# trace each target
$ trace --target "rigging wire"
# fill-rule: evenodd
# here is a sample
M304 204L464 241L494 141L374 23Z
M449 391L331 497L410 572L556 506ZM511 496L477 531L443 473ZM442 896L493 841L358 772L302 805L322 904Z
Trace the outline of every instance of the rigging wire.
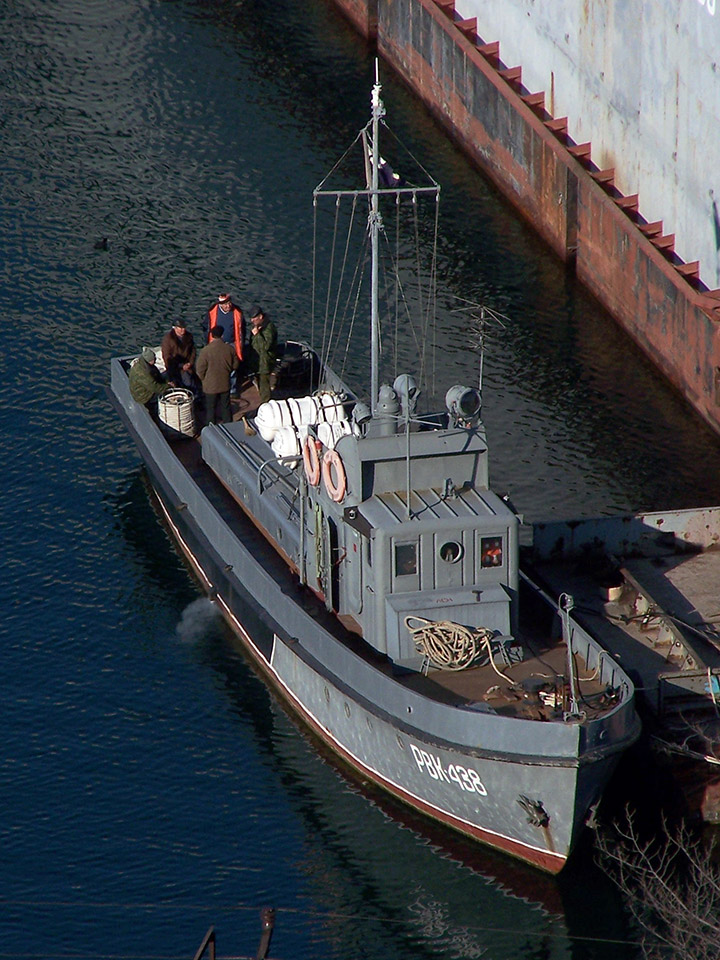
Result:
M348 253L353 232L357 232L356 222L357 196L354 195L350 220L348 224L345 252L341 276L337 278L333 276L334 271L332 265L329 269L327 278L328 288L324 321L324 334L321 358L324 364L334 363L339 351L339 346L344 342L345 346L340 367L336 372L343 378L347 364L347 360L352 342L355 320L359 311L359 303L363 280L369 256L368 251L370 240L366 232L351 280L346 280ZM338 288L335 294L335 308L331 316L331 305L335 282ZM336 197L336 219L339 223L339 209L342 198ZM343 284L348 291L343 305L342 300ZM336 227L334 246L336 246L340 227ZM346 325L349 329L345 336Z
M395 379L398 374L399 323L399 293L397 285L395 286L394 309L394 345L393 349L394 361L393 374ZM399 257L400 241L400 196L396 194L395 207L395 244L396 256Z
M422 284L418 283L418 287L420 330L420 335L423 348L419 351L420 363L420 378L422 382L424 373L426 354L425 348L426 342L426 319L424 315L422 291ZM413 193L412 200L412 218L414 230L415 257L416 263L416 275L420 278L422 274L421 269L420 240L419 229L417 195Z
M389 239L384 230L381 235L387 250L387 256L391 266L390 273L393 278L400 301L404 308L405 317L409 323L411 333L412 333L416 349L419 355L422 353L422 345L415 325L413 321L408 299L405 293L404 285L401 279L399 265L392 252Z
M427 364L427 332L431 310L428 305L436 300L436 269L437 235L434 241L432 266L426 295L422 283L418 284L420 331L413 322L409 302L400 278L400 245L401 197L396 193L396 255L390 255L395 283L394 303L388 291L388 275L385 273L386 295L386 308L390 308L395 319L395 374L398 368L399 330L403 309L409 321L421 364L420 379L424 377ZM335 298L334 311L332 303L341 197L337 194L335 223L326 295L324 329L321 356L326 364L336 348L335 343L339 341L343 327L339 320L347 318L352 296L352 284L349 290L344 314L340 312L341 291L344 281L353 216L348 227L343 265L334 294ZM318 222L317 215L317 197L322 191L333 192L326 186L332 177L344 163L359 141L365 143L372 128L371 120L359 132L352 143L316 188L314 193L315 209L313 239L313 279L314 283L312 323L313 337L318 316L316 295L318 270L317 255ZM403 144L381 118L382 128L402 150L433 189L439 192L439 186L415 155ZM420 234L416 190L424 190L428 187L411 183L408 192L412 192L415 250L418 277L422 277L419 238ZM381 227L382 240L389 248L390 242L383 224ZM353 215L359 197L364 192L358 191L353 198ZM350 329L354 329L357 309L351 314ZM344 368L350 346L346 341Z
M412 152L399 138L390 128L385 120L381 118L380 122L384 129L400 148L411 158L413 162L428 180L429 184L435 187L439 190L439 185L423 165ZM368 123L367 127L371 126Z
M357 196L353 196L352 204L345 242L342 264L337 282L337 290L335 298L335 304L328 334L328 347L327 354L322 358L327 365L332 347L337 320L345 273L347 265L351 239L357 206ZM338 217L339 215L340 199L338 196L337 203ZM326 315L326 324L328 319Z
M332 286L332 279L334 275L334 265L340 206L340 196L336 197L336 208L332 242L330 263L328 273L328 279L325 310L325 318L323 336L323 341L321 351L321 359L323 364L327 364L327 353L326 349L328 334L328 320L330 305Z
M320 191L324 189L325 185L333 174L339 168L349 155L356 145L371 126L370 121L357 135L353 141L314 190L315 196Z
M318 199L316 195L313 196L313 230L312 253L311 317L311 327L310 346L315 347L316 296L317 282L317 239L318 217Z
M401 191L412 195L412 209L415 269L417 282L416 303L412 309L401 275L401 252L402 196L396 191L395 253L385 227L381 220L380 237L389 254L388 261L392 266L388 271L383 270L386 312L394 318L394 373L399 372L400 326L403 316L407 319L420 363L419 378L422 383L427 374L431 318L437 302L437 246L439 185L415 156L380 118L383 129L422 175L418 184L406 179ZM340 342L345 343L341 374L345 371L350 353L352 335L359 312L358 307L361 284L357 272L350 283L346 280L348 256L358 200L366 191L343 191L336 193L336 207L325 299L324 327L320 355L325 366L339 351ZM314 190L312 332L314 341L316 323L320 321L318 293L318 195L335 193L327 184L360 142L366 144L373 125L372 119L358 133L352 143ZM436 209L432 261L428 276L423 278L417 191L435 191ZM341 268L337 277L338 243L340 233L341 195L353 195L352 212L347 230ZM342 291L346 286L348 293L342 308ZM350 330L347 339L342 336L347 325ZM389 292L392 277L394 292ZM435 357L433 352L433 385Z
M431 261L430 286L431 292L428 304L428 323L432 337L432 348L431 352L432 364L432 369L430 377L430 385L433 397L436 389L437 349L437 324L433 321L437 315L437 270L439 223L439 188L435 198L435 218L433 234L433 245Z
M343 355L340 373L341 379L344 379L345 372L354 330L355 321L357 317L359 310L360 295L362 290L362 284L361 279L369 257L369 237L366 237L365 245L363 253L362 262L358 261L356 268L356 276L354 277L355 293L355 298L350 320L349 328L347 337L345 341L345 350ZM352 290L348 296L348 306Z
M430 335L431 321L435 308L437 292L437 237L439 208L436 204L436 210L432 259L429 272L423 269L419 243L420 221L418 216L417 195L413 194L413 214L416 287L417 294L420 305L418 312L420 316L419 329L413 318L413 313L404 283L401 279L399 229L399 209L398 210L395 249L394 253L387 231L383 228L380 235L386 250L386 258L390 265L389 272L394 282L395 300L395 372L398 368L399 342L398 336L401 316L404 307L404 315L413 338L420 364L419 377L422 382L427 377L428 355L428 344ZM386 282L386 302L389 303L391 298L387 290L387 274L385 274ZM436 360L433 351L433 365ZM397 203L399 208L399 197Z

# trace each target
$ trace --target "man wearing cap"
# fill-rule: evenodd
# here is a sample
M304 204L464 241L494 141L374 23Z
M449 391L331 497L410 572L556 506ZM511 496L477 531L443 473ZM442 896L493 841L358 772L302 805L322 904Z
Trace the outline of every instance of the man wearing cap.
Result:
M194 391L197 384L197 379L194 372L194 366L196 358L196 350L192 334L188 331L184 320L178 318L173 320L171 329L162 339L161 350L169 381L174 385L186 387Z
M233 304L230 293L222 293L218 295L217 302L208 311L205 322L207 326L208 344L211 339L211 332L214 326L221 326L223 330L223 340L233 346L239 362L243 362L244 326L244 322L242 310ZM231 387L235 390L237 373L233 373L231 380Z
M205 423L226 423L232 420L230 401L230 378L233 371L237 370L239 362L232 345L223 341L223 330L221 326L215 325L210 332L210 343L201 350L197 358L197 373L202 382L205 404Z
M209 309L206 319L209 343L211 339L210 332L214 326L223 326L223 340L233 345L239 361L243 360L244 322L242 310L233 304L230 293L221 293L218 297L217 302Z
M277 357L277 333L275 325L266 317L261 307L257 307L254 311L250 322L251 326L248 355L248 365L252 373L257 375L260 403L264 403L271 399L271 389L270 378L275 366Z
M131 366L129 374L129 388L133 399L149 408L154 407L158 398L170 389L170 385L164 381L155 364L155 351L149 347L144 347L140 356Z

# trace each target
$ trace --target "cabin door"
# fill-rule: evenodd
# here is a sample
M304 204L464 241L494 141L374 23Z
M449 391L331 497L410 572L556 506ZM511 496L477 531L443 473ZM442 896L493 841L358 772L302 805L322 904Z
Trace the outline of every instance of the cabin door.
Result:
M358 614L362 612L362 592L364 555L363 554L363 539L358 531L346 526L344 529L346 540L345 540L347 552L342 563L342 594L343 602L347 604L348 611Z
M322 561L323 565L322 580L326 608L331 611L338 609L339 587L339 572L340 566L338 552L338 539L336 522L330 517L325 514L323 522L323 540Z

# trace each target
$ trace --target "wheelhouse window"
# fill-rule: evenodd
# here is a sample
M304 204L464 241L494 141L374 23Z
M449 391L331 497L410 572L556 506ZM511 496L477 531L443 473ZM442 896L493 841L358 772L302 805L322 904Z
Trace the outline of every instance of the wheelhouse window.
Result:
M404 576L417 574L417 543L406 543L404 544L395 544L395 576Z
M503 562L503 558L502 537L483 537L481 540L481 567L486 568L502 566Z
M440 558L447 563L456 563L463 557L463 547L458 541L446 541L440 546L439 551Z

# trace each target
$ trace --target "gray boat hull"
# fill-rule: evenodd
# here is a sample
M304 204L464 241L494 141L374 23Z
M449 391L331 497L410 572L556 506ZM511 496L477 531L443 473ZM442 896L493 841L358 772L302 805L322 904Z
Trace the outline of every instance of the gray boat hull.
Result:
M171 531L210 596L214 599L252 658L291 707L332 750L363 776L425 814L465 834L555 874L562 868L582 829L589 809L599 798L623 750L638 736L637 720L631 699L602 721L584 725L543 723L485 713L482 709L449 707L404 687L338 641L304 607L290 577L281 582L245 547L244 543L179 460L147 410L130 399L125 369L117 359L112 362L112 399L141 453Z

